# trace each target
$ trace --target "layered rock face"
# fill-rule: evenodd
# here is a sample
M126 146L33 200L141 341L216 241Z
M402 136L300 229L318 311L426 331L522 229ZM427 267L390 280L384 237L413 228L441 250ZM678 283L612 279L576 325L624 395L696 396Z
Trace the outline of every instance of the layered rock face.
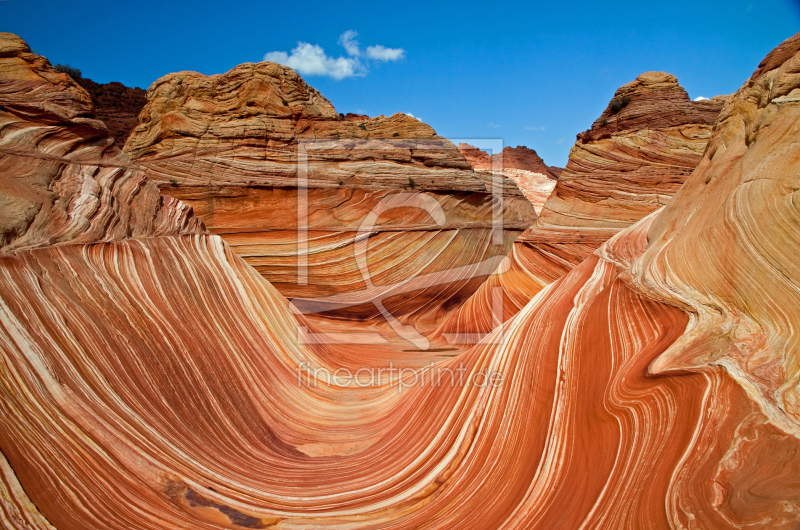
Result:
M772 52L722 110L710 142L697 169L662 212L637 226L648 248L636 254L628 238L618 237L599 254L627 271L626 276L640 293L681 308L692 317L681 338L648 367L652 375L675 377L682 373L699 374L708 381L709 405L697 429L698 437L686 453L669 497L673 526L691 526L704 517L707 527L761 527L789 528L797 523L800 492L793 478L798 465L796 453L800 445L800 410L798 404L798 347L795 335L800 316L796 297L800 276L795 257L800 247L800 215L793 200L800 181L800 35L794 36Z
M501 152L490 155L486 152L468 144L462 143L457 147L473 168L479 173L503 175L513 180L539 213L554 187L562 168L547 166L535 151L524 146L518 146L514 148L507 146Z
M576 230L594 238L606 239L664 205L672 197L699 162L710 136L712 126L725 100L721 97L697 102L691 101L674 76L660 72L647 72L618 90L607 108L590 129L579 135L570 155L567 166L560 176L552 197L546 204L537 225L537 230Z
M110 136L114 139L117 146L122 148L131 132L138 124L138 115L146 103L146 91L137 87L128 87L118 82L112 82L103 84L94 82L90 79L82 78L76 81L91 95L93 104L95 116L106 124Z
M511 147L506 145L500 153L490 154L469 144L461 143L457 147L474 169L481 171L516 169L538 173L544 175L553 180L557 179L563 169L555 166L548 166L534 150L524 146Z
M800 353L795 335L800 316L797 295L800 278L796 254L800 244L800 217L794 200L800 179L800 35L788 40L769 55L721 113L711 142L698 168L668 206L653 220L646 237L650 243L640 259L629 268L634 286L651 297L663 299L694 316L686 333L652 367L653 373L667 373L679 370L705 373L722 368L745 390L759 411L751 417L742 417L742 431L760 436L770 432L767 438L742 442L741 455L751 467L769 457L774 442L785 448L796 447L800 424ZM765 470L752 467L750 476L722 467L717 471L728 480L753 480L775 464L767 462ZM725 494L717 503L727 514L741 507L744 499ZM797 517L797 512L772 500L775 519ZM778 476L775 483L784 485L796 504L799 491ZM727 454L723 464L738 456ZM691 253L698 257L693 260L683 259ZM615 261L626 262L614 254Z
M126 151L168 193L192 205L210 230L222 236L234 250L304 311L324 311L346 317L369 318L381 315L377 301L393 314L416 319L423 313L434 320L468 297L508 253L513 239L533 222L537 214L512 181L499 176L477 175L452 143L437 136L431 127L405 114L370 119L356 114L342 118L328 101L290 69L273 63L243 64L223 75L205 76L187 71L166 76L152 85L139 124L126 144Z
M94 118L90 96L67 75L53 71L46 59L31 53L24 41L12 34L2 34L0 54L0 172L4 176L0 181L0 254L47 245L104 241L172 233L194 233L202 230L202 224L191 212L191 208L170 197L160 195L158 187L115 146L104 123Z
M96 231L100 240L19 248L0 257L0 518L5 527L46 529L229 528L793 528L797 521L800 434L797 401L798 254L800 215L792 199L800 178L800 34L772 53L722 111L704 159L671 203L624 230L544 290L480 344L424 368L400 372L337 372L345 363L336 348L305 343L297 329L308 322L291 314L289 303L216 235L170 233L103 241L105 231ZM29 109L46 108L49 93L66 102L86 96L58 78L2 94L3 112L25 90ZM23 58L27 51L8 52L16 40L0 34L1 79L16 82L34 70L4 59ZM372 348L362 348L364 369L379 367ZM8 181L25 174L20 165L2 175ZM71 128L70 122L50 128L51 136Z
M441 327L441 332L451 337L487 332L522 308L535 293L585 259L610 237L668 203L700 161L711 134L714 121L727 98L719 97L709 100L693 102L674 76L661 72L647 72L618 90L606 109L589 130L579 134L566 167L560 175L552 193L544 204L536 223L515 241L514 250L500 268L460 311ZM495 307L490 319L486 307Z

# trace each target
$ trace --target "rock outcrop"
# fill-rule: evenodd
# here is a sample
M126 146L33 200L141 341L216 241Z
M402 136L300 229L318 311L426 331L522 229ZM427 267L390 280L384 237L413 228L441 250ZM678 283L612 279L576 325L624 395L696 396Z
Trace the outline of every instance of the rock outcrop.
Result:
M714 121L728 97L693 102L672 74L649 72L618 89L607 108L588 130L578 135L567 165L542 209L536 223L515 241L515 248L496 273L439 331L450 337L465 336L488 332L495 327L500 314L505 320L524 306L536 292L592 254L603 242L668 203L700 161L710 137ZM497 301L491 319L486 313L488 299L505 300L501 306Z
M461 143L458 148L473 168L479 173L503 175L513 180L524 194L531 202L538 213L554 188L555 183L562 171L561 167L547 166L534 150L521 146L514 148L507 146L501 152L490 155L486 152L469 144Z
M704 378L708 405L695 429L696 436L677 467L667 501L670 523L676 527L693 525L702 519L705 527L754 527L789 528L797 523L800 492L792 477L799 464L795 456L800 448L800 413L798 391L800 351L796 339L800 277L796 257L800 244L800 217L794 199L800 178L800 33L769 54L746 83L723 108L700 164L665 209L636 226L627 237L619 236L599 252L601 258L613 262L640 293L680 308L692 317L682 336L647 367L649 375L678 378L687 373ZM647 247L638 253L630 240L637 239Z
M188 71L165 76L149 87L147 104L125 150L168 193L190 204L212 232L220 234L233 249L303 311L324 312L341 317L368 318L386 316L381 307L404 319L436 321L476 290L509 251L514 238L535 221L535 211L513 182L503 176L477 175L452 143L437 136L431 127L401 112L389 117L340 116L328 100L311 87L292 69L273 63L243 64L223 75L206 76ZM502 202L492 199L502 194Z
M571 151L568 165L560 176L552 197L546 204L537 223L537 230L577 230L604 240L666 204L698 164L709 139L712 127L726 98L722 97L697 102L691 101L674 76L660 72L649 72L617 90L608 107L590 129L581 134Z
M514 148L507 146L499 153L490 154L469 144L461 143L457 147L475 170L484 171L512 169L524 170L541 174L546 176L553 180L557 179L563 169L553 166L548 166L536 152L536 151L525 146L518 146Z
M106 124L110 135L120 149L124 146L131 132L138 124L138 115L146 103L146 91L137 87L128 87L118 82L113 82L102 84L85 78L75 80L90 94L93 103L95 116Z
M13 34L0 34L0 175L0 253L56 244L93 242L176 233L195 233L202 230L202 224L192 213L190 207L168 196L160 195L158 187L115 146L104 123L94 118L90 95L67 75L53 70L46 59L31 53L26 43Z

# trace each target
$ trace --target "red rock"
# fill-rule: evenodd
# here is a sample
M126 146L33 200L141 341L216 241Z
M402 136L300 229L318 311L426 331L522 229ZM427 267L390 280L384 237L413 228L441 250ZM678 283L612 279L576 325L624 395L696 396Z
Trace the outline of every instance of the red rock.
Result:
M505 176L513 180L535 208L538 213L552 191L561 168L547 166L535 151L523 146L519 146L515 148L505 147L501 153L490 155L486 152L468 144L462 143L457 147L476 171L480 173L489 174L493 173Z
M693 102L674 76L661 72L648 72L617 90L609 106L587 131L578 135L567 165L540 211L536 223L516 240L514 251L494 276L439 329L440 333L453 337L487 333L496 326L497 317L475 316L487 311L486 301L492 297L505 299L501 310L493 312L504 320L517 312L542 288L588 257L606 240L668 203L700 161L713 129L713 121L727 98L719 97L707 101ZM614 110L614 101L628 101L618 110ZM498 294L490 295L491 289L498 289Z
M115 141L118 147L122 148L131 132L138 123L138 115L146 103L146 91L140 88L134 88L128 87L118 82L112 82L104 84L97 83L88 78L82 78L75 81L89 93L92 98L95 116L106 124L110 135Z
M509 250L513 239L532 223L537 214L512 180L475 173L453 143L439 137L430 126L401 112L389 117L339 116L332 104L291 69L274 63L242 64L224 75L206 76L188 71L169 75L155 82L148 91L148 103L140 115L140 123L126 143L126 151L166 192L191 204L210 230L222 236L248 263L305 311L326 311L340 318L383 319L379 303L403 321L423 321L432 326L477 289ZM496 191L504 194L503 208L495 225L492 195ZM369 235L368 262L360 264L358 239ZM496 225L507 230L500 240L492 237ZM407 206L385 208L407 198ZM303 177L308 191L297 192Z
M518 169L542 174L556 180L562 168L547 166L534 150L524 146L518 146L514 148L507 146L500 152L490 156L487 152L465 143L459 143L458 148L475 170L510 169Z
M370 117L367 115L356 114L352 113L342 114L340 112L339 117L347 121L364 122L369 121Z
M158 207L123 220L102 205L97 210L110 225L126 225L129 235L111 239L95 217L76 236L0 254L0 525L10 528L447 528L792 528L797 520L800 431L797 323L800 319L800 216L793 197L800 186L800 34L782 45L724 106L701 162L669 204L621 231L535 297L480 344L427 357L436 364L383 375L367 383L342 367L386 368L385 346L310 344L303 340L315 325L290 311L288 302L217 236L183 230L153 232ZM7 127L21 126L14 149L38 161L50 136L75 143L73 132L87 131L90 140L107 140L95 120L73 112L87 108L88 95L67 78L58 76L17 37L0 33L0 104L5 158L14 136ZM88 179L98 174L95 190L124 203L131 194L130 175L107 171L96 157L93 165L70 159ZM21 181L31 193L48 188L17 162L1 173L4 181ZM25 211L23 203L12 203L3 213ZM340 320L341 330L354 329L354 323ZM91 199L78 193L76 207ZM53 229L64 222L52 214Z

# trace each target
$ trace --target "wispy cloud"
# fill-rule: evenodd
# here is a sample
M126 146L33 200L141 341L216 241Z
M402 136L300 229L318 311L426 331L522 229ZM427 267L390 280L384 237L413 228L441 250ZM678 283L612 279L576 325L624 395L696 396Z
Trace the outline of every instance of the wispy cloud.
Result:
M501 127L500 125L492 122L491 122L487 124L488 127L493 128L497 128Z
M395 61L404 58L406 52L401 48L388 48L381 45L374 45L366 48L366 54L369 58L381 61Z
M545 131L547 127L543 126L526 126L525 125L524 130L533 131Z
M699 96L693 99L695 100L692 101L699 101L708 100L709 98L703 96Z
M366 54L362 53L357 38L358 34L353 30L347 30L339 36L338 42L344 49L348 56L330 57L321 46L304 42L298 42L297 46L288 53L284 51L274 51L266 53L263 59L288 66L303 75L329 76L337 80L357 76L363 76L367 74L370 60L385 62L401 60L405 57L405 50L401 48L390 48L380 45L373 45L366 48Z
M560 144L565 143L563 142L567 139L563 138L558 139L555 143L558 144Z
M340 35L338 43L343 46L348 55L353 57L357 57L361 55L359 44L356 38L358 34L353 30L348 30Z

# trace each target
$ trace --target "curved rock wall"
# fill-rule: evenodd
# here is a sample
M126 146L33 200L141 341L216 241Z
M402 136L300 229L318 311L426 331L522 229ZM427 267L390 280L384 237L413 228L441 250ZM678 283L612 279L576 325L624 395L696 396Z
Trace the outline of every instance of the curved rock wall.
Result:
M794 201L800 182L800 38L794 37L770 54L723 110L701 164L673 200L654 221L647 235L650 244L643 256L629 267L635 284L650 295L682 308L693 315L691 329L652 367L655 373L676 370L703 371L720 365L738 381L774 426L797 437L800 417L800 368L796 329L800 316L797 294L800 276L795 252L800 244L800 214Z
M210 230L220 235L250 264L305 311L365 319L381 316L380 304L402 320L423 320L422 327L434 324L476 290L509 251L514 238L535 220L536 213L514 183L501 176L477 175L452 143L437 136L431 127L403 113L388 117L340 116L327 99L305 83L294 70L272 63L243 64L225 74L207 77L190 71L167 75L152 85L139 123L126 144L126 152L156 180L163 190L191 204ZM505 228L504 236L494 238L495 228ZM492 198L503 194L502 203Z
M711 134L714 121L727 97L719 97L705 101L693 102L674 76L661 72L647 72L617 90L607 108L588 130L580 134L570 153L569 161L544 205L535 224L515 241L515 250L504 264L461 309L442 325L440 331L451 337L488 332L494 328L486 314L486 300L503 298L502 310L493 310L493 315L503 314L504 319L514 314L540 289L585 259L609 238L668 203L700 161Z
M0 49L0 175L0 253L46 245L119 240L123 238L202 231L202 223L192 215L190 207L168 196L160 195L158 187L114 145L105 125L94 117L90 96L67 75L53 70L46 59L31 53L26 43L14 35L5 33L0 36L3 45Z

